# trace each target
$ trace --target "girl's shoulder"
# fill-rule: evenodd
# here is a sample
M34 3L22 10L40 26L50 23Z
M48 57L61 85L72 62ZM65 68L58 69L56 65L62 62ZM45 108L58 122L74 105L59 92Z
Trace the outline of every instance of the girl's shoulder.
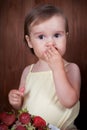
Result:
M33 66L33 64L26 66L23 71L22 75L27 75L31 70Z
M72 70L76 71L76 70L80 71L79 66L75 63L71 62L67 62L66 61L65 66L68 71Z
M22 73L20 83L19 87L24 86L25 86L26 78L30 70L32 65L29 65L25 67Z
M73 78L74 78L78 80L78 78L80 82L81 78L81 75L79 66L75 63L69 62L68 61L65 65L66 73L67 71L67 76L72 79Z
M30 71L32 65L29 65L25 67L22 73L22 76L21 76L23 80L26 79L27 76Z

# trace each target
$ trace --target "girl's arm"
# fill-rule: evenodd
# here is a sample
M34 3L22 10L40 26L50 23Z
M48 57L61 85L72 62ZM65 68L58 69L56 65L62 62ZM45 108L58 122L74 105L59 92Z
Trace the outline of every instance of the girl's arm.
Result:
M10 91L8 95L8 99L10 104L11 104L14 109L20 109L22 106L24 97L25 85L26 77L29 71L29 67L26 67L23 72L21 77L20 86L19 84L19 89L15 89Z
M58 51L59 50L57 50L53 47L49 48L44 54L44 59L48 64L52 71L53 75L53 77L55 85L56 93L60 101L65 107L69 108L73 106L79 99L80 91L80 83L81 81L80 76L80 72L79 68L76 64L72 63L69 63L66 67L64 66L65 62L68 63L65 61L64 61L62 57Z
M81 81L80 76L80 72L79 67L75 64L73 63L69 64L65 67L62 62L62 65L58 66L53 71L53 75L56 91L56 92L58 96L60 101L64 106L69 108L73 106L79 99L80 95L80 86L81 82L80 84Z

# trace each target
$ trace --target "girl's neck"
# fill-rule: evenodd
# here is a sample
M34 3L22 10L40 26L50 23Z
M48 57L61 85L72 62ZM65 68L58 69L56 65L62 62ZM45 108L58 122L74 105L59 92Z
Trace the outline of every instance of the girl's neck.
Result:
M38 61L34 64L34 65L32 69L32 73L33 72L45 71L49 71L50 69L48 65L45 61L41 60L40 60Z
M42 60L38 60L34 65L32 69L32 72L36 72L45 71L50 71L51 70L49 66L46 62ZM67 61L63 59L64 65L65 66L68 62Z

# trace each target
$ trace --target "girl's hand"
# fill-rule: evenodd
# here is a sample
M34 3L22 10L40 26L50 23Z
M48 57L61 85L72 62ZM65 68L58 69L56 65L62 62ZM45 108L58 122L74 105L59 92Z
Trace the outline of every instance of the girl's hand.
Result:
M19 89L19 93L20 91L22 95L24 95L25 87L20 87Z
M23 91L21 91L22 88L18 90L15 89L10 91L8 96L9 100L9 102L15 109L19 109L22 105L23 95Z
M57 69L59 65L63 65L63 61L62 57L57 49L53 46L49 47L44 53L44 60L48 63L49 67L53 70L55 69L56 70Z

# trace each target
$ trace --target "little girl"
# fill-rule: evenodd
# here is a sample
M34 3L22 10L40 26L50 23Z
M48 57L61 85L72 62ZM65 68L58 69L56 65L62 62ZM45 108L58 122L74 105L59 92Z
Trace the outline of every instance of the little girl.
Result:
M29 14L26 18L25 20L24 33L25 39L28 45L31 49L33 49L34 54L38 57L38 61L34 64L27 66L24 70L21 79L19 87L19 90L11 90L8 95L9 99L9 103L11 104L13 108L18 109L23 108L27 108L31 114L40 116L44 119L45 119L47 123L50 123L56 126L61 129L66 130L64 129L70 130L77 127L74 126L74 121L78 115L80 106L79 104L80 92L80 83L81 85L80 72L79 68L75 63L71 63L67 61L63 58L64 53L65 55L66 48L67 38L69 34L68 23L67 19L61 10L54 6L49 4L44 4L46 5L40 5L31 10Z

